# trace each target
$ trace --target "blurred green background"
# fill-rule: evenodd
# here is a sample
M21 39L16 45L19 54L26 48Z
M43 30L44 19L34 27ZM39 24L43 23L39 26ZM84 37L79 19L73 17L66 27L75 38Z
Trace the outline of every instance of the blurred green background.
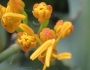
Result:
M90 5L90 0L43 0L44 3L45 1L48 4L52 5L53 9L52 17L50 19L50 23L48 27L53 28L55 24L59 19L63 19L65 21L69 20L70 21L73 23L74 27L75 28L73 33L67 38L63 39L61 39L57 47L57 48L60 54L62 52L67 52L67 51L72 53L72 58L69 60L61 61L57 61L57 60L51 64L50 68L47 68L47 70L90 70L90 40L89 35L90 37L90 30L89 32L90 26L90 10L89 3ZM33 52L33 49L30 53L30 54L25 53L22 51L18 51L16 52L12 55L7 58L6 59L6 60L0 63L0 70L41 70L42 66L43 66L38 60L32 61L29 59L29 55ZM8 49L11 44L14 43L14 38L12 38L12 36L13 34L8 33L0 24L0 53L1 53ZM29 25L36 31L38 28L39 24L37 20L37 19L34 18L32 14L32 8L35 3L39 3L42 2L42 0L22 0L25 2L25 11L27 12L29 19ZM1 4L5 6L7 5L7 1L9 0L0 0L0 4Z

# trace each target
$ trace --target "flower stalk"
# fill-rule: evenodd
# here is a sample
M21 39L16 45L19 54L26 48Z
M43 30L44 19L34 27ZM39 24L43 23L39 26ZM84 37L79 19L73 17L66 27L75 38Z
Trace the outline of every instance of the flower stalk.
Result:
M0 54L0 63L1 63L5 60L11 56L15 54L22 49L21 48L19 45L15 44L14 44L12 45L7 49L1 53Z

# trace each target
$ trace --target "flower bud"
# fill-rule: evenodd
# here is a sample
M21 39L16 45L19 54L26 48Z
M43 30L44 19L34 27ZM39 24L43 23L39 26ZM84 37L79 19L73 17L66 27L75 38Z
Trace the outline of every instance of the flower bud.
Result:
M34 17L36 17L40 23L41 23L50 18L52 11L52 6L50 5L45 4L47 3L42 2L38 4L36 4L38 3L34 4L32 14L33 12Z
M72 23L67 21L66 23L65 21L61 30L62 38L68 37L74 29L74 25L73 27Z
M55 38L55 34L54 31L48 28L44 28L40 33L40 38L42 42L44 42L50 39L51 39Z
M55 32L57 37L61 35L62 38L64 38L70 35L71 33L74 29L74 27L71 22L68 21L64 22L62 21L64 20L59 20L56 24L54 28Z
M35 47L36 45L36 39L32 36L29 35L25 32L20 33L22 32L18 33L18 38L17 42L21 47L22 45L22 50L25 51L31 50L30 49Z

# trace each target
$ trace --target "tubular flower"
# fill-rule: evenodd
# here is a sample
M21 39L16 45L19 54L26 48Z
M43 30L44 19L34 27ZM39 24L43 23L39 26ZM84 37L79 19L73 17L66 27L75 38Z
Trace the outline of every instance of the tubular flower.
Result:
M25 32L21 32L19 33L18 34L18 38L17 42L21 47L22 45L22 50L25 51L31 50L30 49L35 47L36 45L36 39L32 36L29 35Z
M63 60L72 58L71 57L71 53L65 52L66 53L57 54L57 51L54 47L55 41L57 40L53 39L49 39L51 40L48 40L41 45L30 57L30 59L34 60L35 59L38 57L38 58L44 65L43 70L45 70L47 66L48 68L50 65L50 61L56 60L54 59L57 58L59 60Z
M13 33L17 28L18 30L19 25L21 22L21 20L25 19L25 16L20 14L14 13L5 13L2 17L1 21L2 25L8 32Z
M38 3L34 4L32 14L33 12L34 17L38 18L38 21L41 23L50 18L51 16L52 10L52 6L50 5L45 4L47 3L42 2L38 4L36 4Z
M51 39L55 38L55 34L54 31L48 28L44 28L40 33L40 38L42 42L44 42L50 39Z
M74 28L71 22L68 21L64 22L62 21L64 20L59 20L56 24L54 28L54 29L56 33L56 35L57 37L61 35L62 38L64 38L70 35L71 33L74 29Z
M11 12L9 4L7 7L2 6L1 4L0 7L0 20L4 14L10 12Z
M21 0L9 0L8 5L10 5L11 11L17 13L22 13L24 10L25 5L23 1Z

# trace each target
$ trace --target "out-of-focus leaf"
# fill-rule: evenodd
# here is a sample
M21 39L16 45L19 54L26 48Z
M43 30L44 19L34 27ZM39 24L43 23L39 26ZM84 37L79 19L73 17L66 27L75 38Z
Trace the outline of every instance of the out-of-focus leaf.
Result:
M7 37L5 29L0 25L0 51L2 51L3 50L5 46L7 41Z

